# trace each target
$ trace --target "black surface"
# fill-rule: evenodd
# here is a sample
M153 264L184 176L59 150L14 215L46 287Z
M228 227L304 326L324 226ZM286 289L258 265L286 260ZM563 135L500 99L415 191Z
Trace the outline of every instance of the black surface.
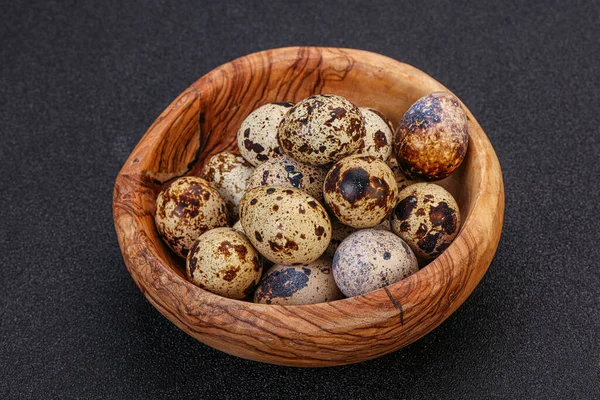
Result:
M243 397L361 398L597 398L600 389L599 234L600 196L599 5L596 1L498 3L470 2L345 3L298 2L288 5L273 2L223 5L218 2L91 2L18 2L0 6L0 133L0 263L3 269L0 281L0 398L68 398ZM353 366L325 369L295 369L260 364L226 355L193 340L161 316L145 299L125 270L113 227L111 209L113 181L124 160L158 114L184 89L209 70L236 57L259 50L289 45L331 45L371 50L414 65L448 86L467 104L493 142L503 168L506 190L506 217L502 241L488 273L466 303L437 330L411 346L383 358Z

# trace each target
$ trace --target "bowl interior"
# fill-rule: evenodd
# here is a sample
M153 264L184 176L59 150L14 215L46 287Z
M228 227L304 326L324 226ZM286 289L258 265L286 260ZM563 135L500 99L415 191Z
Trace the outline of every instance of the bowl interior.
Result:
M172 105L180 114L165 131L165 140L173 141L169 152L158 156L160 162L145 171L161 183L165 184L173 178L185 175L200 175L203 165L213 155L224 150L239 154L236 138L237 132L242 122L249 113L266 103L286 101L296 102L314 94L325 93L344 96L360 107L371 107L383 112L396 125L408 108L421 97L434 91L446 89L434 79L416 79L408 75L402 76L396 68L391 70L382 65L376 65L369 59L353 59L342 50L328 58L307 48L287 54L282 54L274 60L262 63L254 62L247 57L241 58L212 71L209 75L197 82ZM449 177L438 183L447 188L458 201L464 226L470 211L470 189L474 186L465 183L465 174L473 160L468 154L462 165ZM169 266L182 275L184 261L170 256ZM161 187L154 186L155 190L146 193L148 203L153 203ZM159 239L156 230L150 233L153 240ZM163 151L159 147L154 151ZM474 153L470 147L468 153Z

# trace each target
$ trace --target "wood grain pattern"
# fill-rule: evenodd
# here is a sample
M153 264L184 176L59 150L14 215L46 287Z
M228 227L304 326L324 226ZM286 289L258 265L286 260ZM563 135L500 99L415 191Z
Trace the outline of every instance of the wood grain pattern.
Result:
M297 101L315 93L332 93L347 97L358 105L379 109L396 123L412 103L427 93L447 89L426 74L410 66L377 54L357 50L330 48L297 47L264 51L240 58L215 69L200 79L178 97L157 119L131 154L117 178L114 193L114 220L120 246L129 272L149 301L165 316L183 330L204 343L231 354L259 361L294 366L328 366L359 362L389 353L418 339L436 327L461 305L477 285L489 266L500 239L504 209L504 196L501 169L493 148L482 129L468 110L470 141L466 159L459 169L442 183L457 198L464 221L461 231L451 246L435 261L409 278L383 289L361 296L322 304L295 306L263 305L223 298L200 289L185 280L181 261L175 257L159 239L153 220L155 198L162 185L170 179L186 174L196 174L211 155L224 150L236 151L236 133L243 119L253 110L266 103L276 101Z

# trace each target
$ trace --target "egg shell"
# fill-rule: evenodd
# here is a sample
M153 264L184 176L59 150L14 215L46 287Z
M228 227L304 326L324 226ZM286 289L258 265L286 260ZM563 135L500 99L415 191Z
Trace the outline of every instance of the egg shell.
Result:
M392 215L388 216L378 225L369 229L381 230L392 231L391 227L391 223L390 218L391 220L391 216Z
M323 257L311 263L292 266L277 264L269 269L257 287L254 297L254 302L258 303L288 305L311 304L326 302L343 298L342 294L336 285L331 268L331 260Z
M408 186L412 184L417 182L417 181L409 179L402 173L399 167L396 159L392 157L388 161L388 165L392 171L395 177L399 192Z
M394 154L401 170L407 178L420 180L438 180L449 176L462 162L466 155L468 144L468 124L467 117L457 98L448 92L435 92L423 97L413 104L405 114L399 124L394 139Z
M240 232L245 234L244 229L243 231L243 226L241 225L241 221L239 220L232 225L232 228Z
M224 201L216 190L204 179L192 176L179 178L173 181L160 192L156 199L155 224L160 235L168 246L180 257L185 257L195 241L204 233L212 228L227 226L226 206Z
M355 154L363 156L373 156L385 161L389 160L392 153L393 141L393 126L390 120L380 112L374 109L366 108L359 108L363 117L365 125L365 133L364 140L362 145Z
M194 244L188 255L186 262L186 271L188 279L196 285L215 294L234 299L242 299L252 294L261 277L262 271L262 264L258 253L247 239L245 235L231 228L225 227L211 230L203 234Z
M332 237L326 251L325 250L324 256L331 258L333 258L338 247L341 242L352 233L357 231L358 229L344 224L340 222L337 218L331 218L332 232ZM376 226L371 229L391 231L391 226L390 217L386 217L383 222Z
M266 104L258 108L248 115L241 125L237 135L237 141L240 154L249 162L253 165L257 166L267 161L281 156L282 153L277 140L277 128L283 117L294 104L292 103L283 102L279 103L272 103Z
M333 261L333 273L336 284L345 296L349 297L361 295L381 288L397 282L418 271L418 264L414 253L404 241L393 233L385 230L363 229L351 234L341 243L336 252Z
M214 186L226 203L230 222L238 219L239 215L239 203L243 194L246 189L246 181L253 173L254 167L243 158L228 152L221 152L211 157L204 166L202 172L202 177Z
M246 235L240 220L237 220L232 226L233 229L238 231L246 236ZM260 258L263 266L263 269L267 268L273 265L273 262L267 259L266 259L259 253Z
M286 264L309 263L320 257L328 246L331 236L331 225L329 217L324 208L317 200L299 189L268 186L262 186L250 190L245 193L240 204L241 223L249 239L258 251L265 257L275 263Z
M461 221L460 213L457 203L450 193L440 186L436 184L420 182L407 187L399 193L399 200L392 217L392 231L406 241L420 260L431 260L440 255L451 243L458 233Z
M312 196L319 201L323 203L323 185L327 171L325 169L300 163L292 159L286 157L272 160L266 162L257 167L249 178L246 184L247 189L250 189L261 186L277 186L295 188L300 189Z
M332 163L354 153L362 146L365 133L364 121L360 110L347 99L336 95L320 94L308 98L298 103L288 111L282 120L278 128L278 142L283 152L298 161L309 165L320 166Z
M326 204L341 222L356 228L362 228L373 227L381 223L391 212L396 204L398 192L395 178L391 170L385 162L375 157L350 156L339 161L331 168L326 177L323 191Z

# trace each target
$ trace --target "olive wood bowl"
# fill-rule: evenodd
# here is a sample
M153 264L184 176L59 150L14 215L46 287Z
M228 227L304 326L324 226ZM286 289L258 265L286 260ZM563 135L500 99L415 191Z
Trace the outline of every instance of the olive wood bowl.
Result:
M345 96L358 105L378 109L397 123L412 103L428 93L448 89L420 70L379 54L351 49L308 47L293 47L264 51L239 58L214 69L194 83L169 105L148 130L131 154L116 179L113 203L114 222L122 254L131 276L152 305L177 326L203 343L230 354L258 361L289 366L330 366L360 362L394 351L420 338L438 326L464 302L479 282L489 266L498 244L503 223L504 195L501 169L495 152L484 132L467 108L469 141L467 156L456 172L441 183L457 198L463 221L459 234L451 245L434 261L408 278L382 289L360 296L321 304L288 306L257 304L220 297L192 284L185 279L184 261L176 257L159 238L153 219L156 196L165 183L176 177L199 174L205 160L216 153L227 150L237 153L236 134L243 119L252 111L265 103L279 101L298 101L313 94L328 93Z

